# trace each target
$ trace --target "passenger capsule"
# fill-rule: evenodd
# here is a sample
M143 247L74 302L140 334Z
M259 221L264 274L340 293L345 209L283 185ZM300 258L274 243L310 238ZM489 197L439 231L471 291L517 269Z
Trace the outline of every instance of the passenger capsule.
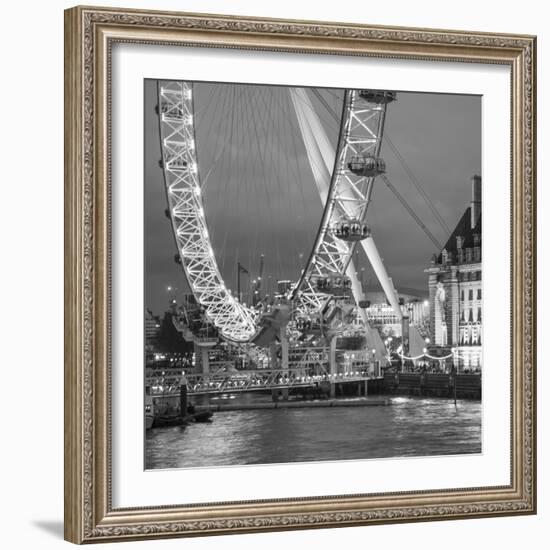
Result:
M356 219L350 219L337 223L332 229L334 236L341 240L349 242L354 242L362 240L370 236L370 228L366 223Z
M385 162L381 157L365 156L353 156L348 163L348 169L354 174L358 176L369 177L375 177L386 172L386 167Z
M336 297L349 295L351 291L351 280L347 277L343 275L334 274L330 274L325 276L317 276L311 281L318 292L332 295Z
M392 102L396 100L396 92L392 91L376 90L370 90L367 89L359 91L359 96L364 100L371 103L378 104L387 104Z

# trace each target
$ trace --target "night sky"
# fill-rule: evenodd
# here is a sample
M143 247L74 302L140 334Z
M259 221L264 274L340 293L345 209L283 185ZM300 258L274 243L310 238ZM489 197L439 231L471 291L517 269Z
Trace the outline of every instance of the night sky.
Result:
M264 281L268 292L273 292L277 279L296 279L311 249L320 221L323 206L316 189L287 89L280 87L201 83L194 86L197 151L206 215L215 254L224 279L230 288L236 288L236 265L239 260L250 272L250 279L258 275L260 253L265 255ZM397 101L389 104L384 134L393 144L451 231L469 203L471 194L470 179L473 174L481 174L481 97L475 96L399 92ZM173 286L179 294L188 291L182 268L173 261L177 251L170 224L164 212L167 207L162 170L159 166L160 152L158 119L154 109L157 102L157 82L149 80L145 82L145 270L146 306L157 314L166 310L168 302L167 286ZM382 181L377 180L368 214L368 221L379 250L397 289L412 288L427 291L427 278L424 272L436 248ZM387 165L387 176L439 241L444 243L448 235L413 184L388 142L384 140L381 153ZM329 137L336 146L339 123L333 115L341 116L342 90L322 90L323 104L314 94L310 94ZM369 288L380 288L361 251L357 263ZM249 289L249 279L243 274L242 287L245 292Z

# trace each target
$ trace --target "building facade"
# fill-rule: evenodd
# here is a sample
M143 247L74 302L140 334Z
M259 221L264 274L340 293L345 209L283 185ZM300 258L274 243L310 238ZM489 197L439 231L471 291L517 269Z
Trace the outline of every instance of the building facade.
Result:
M443 249L432 258L430 266L426 271L428 275L430 314L430 335L433 345L448 348L459 371L480 370L482 365L482 248L481 241L482 234L481 211L481 177L476 175L471 179L472 197L470 205L465 211Z
M157 345L160 332L161 325L160 318L156 316L147 308L145 316L145 340L146 350L150 351L155 349Z
M383 292L366 292L366 299L369 304L365 311L368 320L371 326L376 327L379 331L382 337L393 336L401 337L402 328L401 319L387 302L387 298ZM408 315L410 324L417 326L420 332L424 332L423 327L428 324L430 310L429 305L428 297L425 292L412 290L398 293L398 296L401 310L403 315Z

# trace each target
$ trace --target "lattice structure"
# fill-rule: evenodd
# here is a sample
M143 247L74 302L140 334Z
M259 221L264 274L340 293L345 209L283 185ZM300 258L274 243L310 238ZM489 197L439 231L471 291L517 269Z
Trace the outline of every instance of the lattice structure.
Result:
M174 369L161 372L146 371L146 384L152 396L167 396L179 393L181 384L186 383L188 395L205 394L234 393L267 390L271 389L314 386L322 381L339 383L364 381L372 377L366 370L331 374L324 368L319 367L314 374L303 368L295 368L284 371L277 369L270 369L250 370L239 372L219 372L211 374L192 374L183 376L181 370Z
M313 251L300 280L292 292L297 305L297 311L302 314L314 314L323 308L331 297L320 292L316 284L316 279L330 275L344 275L357 243L344 241L335 236L334 228L345 219L354 219L360 222L365 221L367 210L371 197L375 176L356 174L349 168L355 160L365 158L378 159L382 138L386 109L386 103L374 103L362 98L357 90L348 90L345 95L340 133L335 165L323 218Z
M251 341L257 333L259 317L256 311L239 302L226 286L221 276L214 254L206 221L206 216L201 194L201 185L195 143L193 95L193 86L190 82L171 81L158 83L158 105L162 158L170 215L181 261L190 287L198 302L205 310L205 315L219 330L222 337L230 341L242 343ZM384 103L372 103L360 97L357 91L348 91L345 96L337 156L321 223L313 249L299 281L291 293L298 314L319 313L331 297L320 291L315 282L318 277L344 274L356 244L339 239L334 235L333 226L347 217L364 221L372 190L374 176L356 174L350 168L354 159L377 158L380 147L386 107Z
M256 313L239 302L226 287L219 270L210 240L201 193L201 186L195 144L193 97L192 83L175 81L158 83L158 103L162 158L169 210L177 246L188 283L199 304L204 307L206 316L220 331L222 336L230 341L241 342L249 341L256 332Z

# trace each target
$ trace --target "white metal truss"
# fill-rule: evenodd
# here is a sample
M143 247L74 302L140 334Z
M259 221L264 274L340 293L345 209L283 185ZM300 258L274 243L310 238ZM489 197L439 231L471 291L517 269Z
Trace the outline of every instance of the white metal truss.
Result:
M340 383L364 381L373 377L366 368L359 371L342 372L330 374L325 366L318 366L313 373L306 368L294 368L283 371L279 369L270 369L250 370L238 372L221 372L206 374L189 374L183 375L180 369L170 369L159 372L153 369L146 369L146 385L151 396L166 396L177 395L180 391L180 386L185 384L187 388L187 393L192 395L201 394L212 394L245 392L266 390L278 388L303 387L314 386L322 381Z
M345 218L365 221L375 177L358 175L349 170L348 165L353 157L378 157L381 145L386 109L386 105L382 103L372 103L360 97L358 90L349 90L345 93L340 133L335 164L323 217L313 250L300 279L293 290L293 297L297 314L314 315L324 308L330 299L330 295L320 292L316 284L316 278L344 274L353 254L355 243L340 240L334 234L333 228Z
M162 81L158 88L158 108L163 170L172 226L182 265L189 285L197 301L204 308L206 317L218 328L223 339L239 343L250 342L258 332L259 316L256 311L239 302L226 286L221 276L211 243L201 191L200 174L195 143L193 93L192 83L181 81ZM360 97L357 91L349 90L345 95L338 148L327 201L313 250L292 295L299 313L315 314L322 310L330 299L330 295L320 292L315 283L316 277L331 275L343 275L354 251L354 244L340 240L334 235L332 228L345 217L364 221L375 177L357 176L348 169L348 164L354 156L378 156L381 140L386 108L384 104L369 103Z
M158 83L158 108L163 169L169 209L175 238L184 271L190 287L198 302L204 308L206 317L217 327L224 338L237 342L245 342L250 340L257 331L256 313L239 302L226 287L219 270L210 240L201 193L201 186L195 144L193 97L193 88L191 83L176 81Z

